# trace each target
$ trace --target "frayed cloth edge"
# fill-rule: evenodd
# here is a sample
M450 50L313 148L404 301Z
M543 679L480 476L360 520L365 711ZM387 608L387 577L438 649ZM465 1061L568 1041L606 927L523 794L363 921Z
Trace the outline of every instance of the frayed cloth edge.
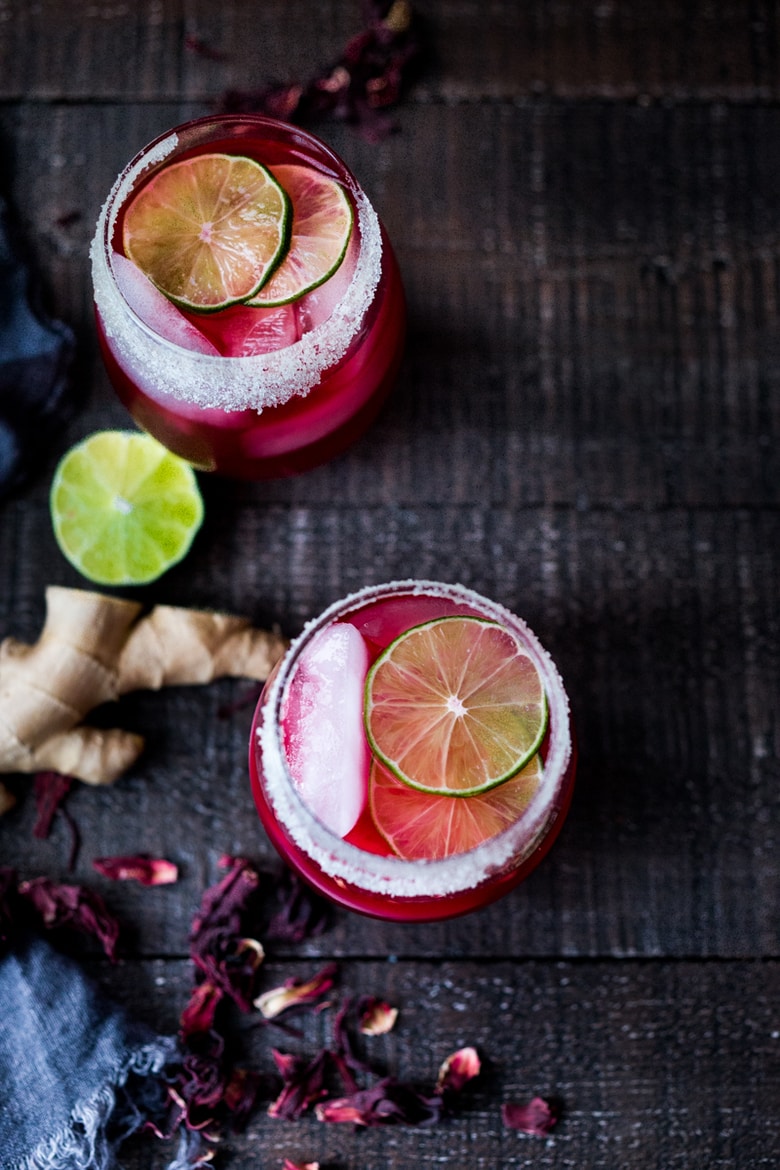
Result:
M116 1106L116 1089L124 1085L131 1073L143 1077L159 1074L177 1055L178 1049L175 1038L162 1037L155 1042L144 1045L132 1051L124 1062L116 1068L107 1083L87 1100L78 1104L73 1111L66 1129L41 1143L31 1154L9 1166L9 1170L110 1170L113 1158L113 1151L107 1139L106 1130Z

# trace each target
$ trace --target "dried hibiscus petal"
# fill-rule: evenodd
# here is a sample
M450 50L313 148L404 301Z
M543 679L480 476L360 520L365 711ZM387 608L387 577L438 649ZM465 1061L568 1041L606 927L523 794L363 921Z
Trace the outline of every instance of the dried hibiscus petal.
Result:
M327 1052L323 1050L310 1060L305 1058L272 1050L272 1054L283 1081L282 1091L268 1109L269 1116L287 1120L294 1120L298 1118L325 1095L324 1081L327 1059Z
M443 1113L443 1103L440 1096L425 1096L412 1087L387 1076L366 1089L359 1090L345 1097L320 1102L314 1110L318 1120L328 1123L347 1123L368 1127L397 1123L420 1126L434 1125L440 1121Z
M256 972L263 958L263 948L255 939L244 937L243 921L260 885L259 875L245 859L224 856L219 863L228 871L218 883L205 892L200 909L193 921L191 936L191 958L206 979L232 998L243 1011L249 1011L254 997Z
M358 1012L360 1019L360 1032L367 1035L379 1035L388 1033L395 1025L398 1015L398 1009L393 1007L385 1001L377 997L369 996L363 998L358 1005Z
M70 831L71 841L68 863L68 870L74 870L80 844L80 835L77 825L65 807L65 800L72 787L73 778L54 771L47 771L36 774L34 782L34 796L37 814L32 833L36 838L45 839L49 836L55 816L59 813L65 821Z
M33 829L33 834L36 838L45 839L49 836L53 820L72 787L72 777L53 771L47 771L36 774L33 788L37 814Z
M297 1163L285 1157L282 1167L282 1170L320 1170L320 1166L319 1162L315 1162Z
M113 880L135 880L146 886L152 886L175 883L178 879L178 868L173 862L159 858L153 858L143 854L136 855L103 857L94 859L92 863L94 869L103 876Z
M42 877L20 883L19 892L35 909L45 927L50 928L68 926L97 938L109 958L115 960L119 935L118 921L108 911L102 898L97 894L74 885L58 884Z
M264 936L268 941L300 942L323 933L327 925L328 905L320 895L316 894L290 870L285 870L272 881L272 895L278 905L267 926Z
M411 4L406 0L369 0L364 5L366 27L350 39L338 60L323 70L306 84L295 83L270 85L254 91L230 91L223 95L220 105L222 112L242 112L259 111L289 120L302 121L330 118L353 124L368 141L378 141L394 129L396 125L384 110L398 103L412 67L422 56L422 42Z
M224 994L222 990L216 987L209 980L205 980L193 989L187 1005L180 1015L180 1035L185 1039L195 1034L212 1031L216 1009Z
M468 1082L479 1074L481 1067L480 1057L474 1047L464 1047L454 1052L442 1063L438 1075L436 1087L436 1092L443 1095L460 1092Z
M536 1097L526 1104L516 1103L504 1103L501 1108L502 1119L505 1126L531 1135L544 1136L553 1128L559 1118L559 1110L553 1103L540 1097Z
M268 1019L272 1019L290 1008L314 1004L333 987L338 969L337 964L331 963L307 981L303 982L296 978L289 979L281 986L263 993L254 1000L254 1006Z

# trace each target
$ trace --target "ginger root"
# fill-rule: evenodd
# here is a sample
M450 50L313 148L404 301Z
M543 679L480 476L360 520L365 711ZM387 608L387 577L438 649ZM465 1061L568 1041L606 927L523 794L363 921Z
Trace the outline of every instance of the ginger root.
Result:
M81 722L89 711L130 691L206 682L225 676L265 679L288 645L281 635L252 627L248 620L228 614L159 605L141 618L141 604L93 592L53 586L46 590L46 621L37 643L28 646L9 637L0 643L0 773L30 773L51 769L92 784L110 784L136 760L143 748L143 738L121 730L91 728ZM10 792L0 783L0 815L14 802Z

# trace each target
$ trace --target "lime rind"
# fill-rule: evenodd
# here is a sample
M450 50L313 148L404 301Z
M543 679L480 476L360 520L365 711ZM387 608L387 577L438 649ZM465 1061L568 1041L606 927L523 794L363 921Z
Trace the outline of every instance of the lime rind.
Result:
M204 507L193 468L149 436L138 432L108 431L97 432L72 448L63 457L54 474L50 494L50 508L54 533L59 547L66 559L89 580L101 585L140 585L150 583L183 559L188 552L204 518Z
M345 260L354 227L354 212L344 189L340 183L307 167L295 165L281 165L273 168L274 176L286 192L292 208L290 233L288 246L270 277L245 303L254 307L272 307L292 303L319 287L332 277Z
M215 312L246 301L265 285L289 248L292 214L288 194L265 166L246 156L211 153L184 159L162 168L130 201L123 224L123 251L165 296L180 307L198 312Z
M473 797L489 791L517 775L539 751L548 727L549 707L539 674L533 660L502 625L485 619L465 615L438 618L410 628L393 641L373 664L366 678L364 694L364 726L373 753L401 782L423 793L454 797ZM470 623L499 631L514 644L513 662L521 667L536 690L524 704L515 702L483 703L468 710L444 711L454 679L435 675L437 665L430 646L416 648L409 639L445 628L445 623ZM460 774L457 786L426 782L423 777L446 777L449 756L471 762ZM395 694L387 692L387 678L382 679L386 692L378 703L375 693L378 677L390 661L397 676ZM398 718L383 721L380 744L375 726L390 705ZM403 667L399 670L397 660L402 643L406 643ZM415 757L414 775L404 763L411 756ZM496 673L482 681L495 685ZM469 691L469 700L480 690L479 686Z

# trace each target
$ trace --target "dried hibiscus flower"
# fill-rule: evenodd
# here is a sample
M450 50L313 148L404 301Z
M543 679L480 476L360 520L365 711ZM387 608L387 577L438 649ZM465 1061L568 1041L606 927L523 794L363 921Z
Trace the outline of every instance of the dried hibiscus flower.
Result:
M76 885L56 884L45 877L19 883L18 892L34 909L43 925L48 928L70 927L97 938L109 959L115 960L119 934L119 924L107 909L103 900L99 895Z
M309 1059L272 1050L273 1058L282 1077L283 1085L282 1091L269 1107L268 1113L271 1117L287 1120L295 1120L301 1116L314 1104L327 1094L324 1085L328 1053L324 1050Z
M480 1058L475 1048L471 1047L464 1047L451 1054L441 1065L437 1079L436 1092L444 1096L450 1093L458 1093L462 1090L466 1083L478 1075L481 1068Z
M350 39L339 58L308 82L271 85L252 91L229 91L221 98L220 109L224 112L263 112L282 119L299 122L328 118L353 124L368 141L376 142L395 129L395 123L386 111L399 102L413 67L420 62L423 47L417 19L408 0L368 0L364 5L365 28Z
M320 1170L320 1166L319 1162L315 1162L297 1163L285 1157L282 1167L282 1170Z
M558 1107L554 1103L540 1097L536 1097L526 1104L514 1103L503 1103L501 1110L502 1119L505 1126L531 1135L546 1136L555 1125L559 1117Z
M257 940L245 936L242 924L260 885L259 875L246 860L224 856L219 863L228 873L204 894L199 912L194 918L191 933L191 957L202 976L216 988L229 997L244 1011L249 1011L254 997L256 972L263 958L263 948Z
M254 1001L254 1006L268 1019L272 1019L291 1008L314 1004L333 987L338 967L336 963L331 963L306 982L294 978L289 979L281 986L262 993Z
M178 869L175 864L165 859L153 858L143 854L138 855L103 857L94 859L92 863L94 869L103 876L113 880L135 880L146 886L152 886L175 883L178 879Z
M71 841L68 863L68 870L74 870L80 844L80 836L77 825L65 807L65 802L73 783L73 778L55 771L44 771L36 774L34 781L34 797L36 805L36 820L33 826L33 835L39 839L45 839L49 837L54 819L58 814L64 819L70 831Z
M393 1007L379 997L369 996L363 998L358 1005L358 1012L360 1020L360 1032L366 1035L379 1035L388 1033L395 1025L398 1015L398 1009Z
M418 1126L436 1125L441 1119L444 1107L441 1096L426 1096L410 1086L387 1076L366 1089L359 1090L347 1096L322 1102L314 1109L318 1120L329 1123L347 1123L368 1127L397 1123Z

